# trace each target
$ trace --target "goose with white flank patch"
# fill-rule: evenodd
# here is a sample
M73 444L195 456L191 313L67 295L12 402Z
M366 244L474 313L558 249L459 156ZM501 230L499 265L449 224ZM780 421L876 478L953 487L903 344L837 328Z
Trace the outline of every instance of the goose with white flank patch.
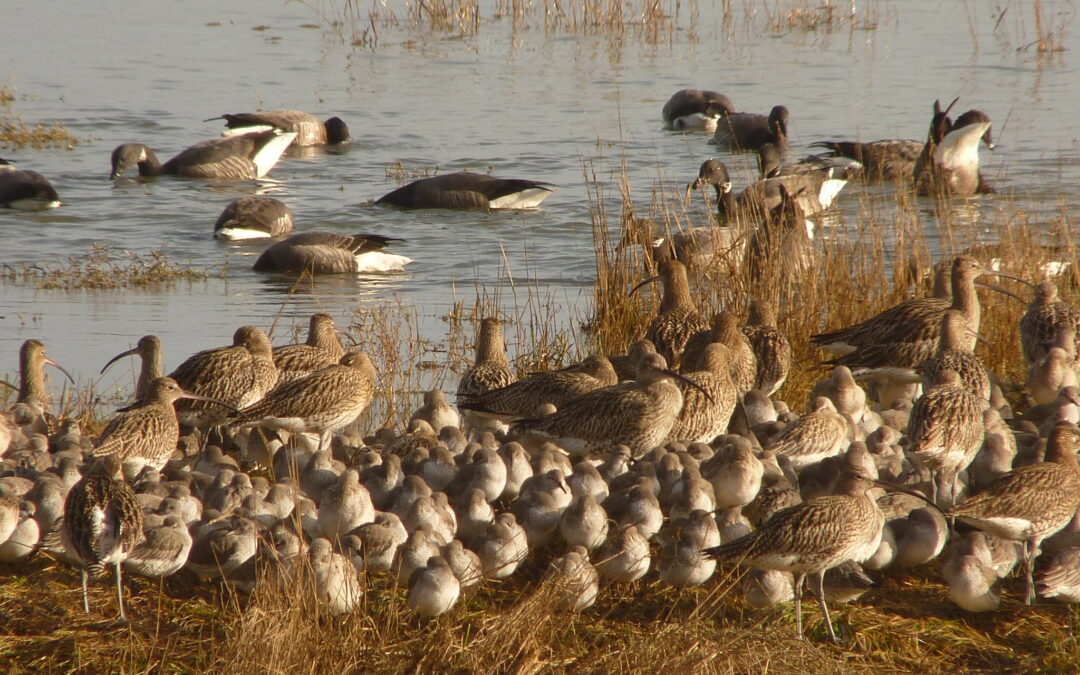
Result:
M391 242L399 242L404 240L369 234L348 235L329 232L316 231L296 234L267 248L256 261L253 267L254 271L271 272L330 274L363 273L401 271L414 260L405 256L382 251Z
M224 119L226 123L226 128L222 135L226 137L268 131L276 129L297 134L292 144L298 146L334 145L348 143L351 139L347 124L339 117L331 117L322 123L313 115L297 110L284 109L259 112L231 114L226 114L207 120Z
M45 177L38 172L14 168L10 161L0 158L0 207L31 211L46 210L59 207L61 202L55 189Z
M457 172L416 180L377 199L374 203L407 208L476 209L536 209L553 191L551 184L527 179L509 179L468 172Z
M942 195L969 196L979 193L993 193L993 189L986 184L979 171L978 145L981 140L987 143L988 147L993 148L990 118L979 110L968 110L953 123L947 115L955 100L943 112L938 101L934 102L934 111L927 142L913 169L913 178L918 193L922 195Z
M143 144L127 143L118 146L112 153L110 179L117 179L133 166L137 166L141 177L168 175L216 180L247 180L264 177L278 161L285 150L296 136L294 132L267 131L226 138L218 138L200 142L187 148L162 165L153 150Z
M214 226L213 237L227 241L233 241L262 238L277 238L290 233L293 229L293 214L286 204L274 198L263 196L247 196L235 200L228 205L219 216Z
M735 109L728 97L718 92L709 90L685 89L675 92L663 107L662 114L664 128L677 131L694 130L715 131L718 121L723 115L734 113Z

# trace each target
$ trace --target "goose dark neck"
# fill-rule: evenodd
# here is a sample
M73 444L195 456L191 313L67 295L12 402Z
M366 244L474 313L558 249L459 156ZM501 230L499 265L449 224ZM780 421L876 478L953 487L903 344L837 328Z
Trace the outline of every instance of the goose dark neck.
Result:
M144 158L137 164L140 175L146 177L156 177L168 172L165 166L161 164L156 155L149 147L144 147Z

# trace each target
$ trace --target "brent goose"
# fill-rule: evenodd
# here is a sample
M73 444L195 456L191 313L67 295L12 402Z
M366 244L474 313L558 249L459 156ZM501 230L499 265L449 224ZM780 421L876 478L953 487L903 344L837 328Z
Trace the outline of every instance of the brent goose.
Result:
M134 143L121 144L113 151L111 179L119 178L131 165L137 165L140 176L149 177L165 175L224 180L245 180L264 177L277 162L284 151L296 136L295 132L268 131L232 137L212 139L192 145L162 165L153 151L145 145Z
M293 231L293 216L287 205L276 199L264 196L247 196L235 200L226 206L214 225L213 237L229 241L279 237Z
M729 98L722 94L711 90L684 89L676 92L663 106L662 117L665 129L679 130L696 129L715 131L719 116L736 112Z
M525 179L507 179L469 172L458 172L425 178L414 181L379 198L375 203L411 208L476 209L534 209L553 192L552 184Z
M56 208L62 204L56 191L47 179L38 172L27 170L17 169L7 160L0 158L0 206L23 210L44 210Z
M301 146L331 145L348 143L351 139L348 127L342 119L336 116L321 122L311 114L296 110L274 110L261 112L226 114L214 119L224 119L227 127L222 136L230 136L275 129L297 133L292 145Z
M382 251L391 242L399 242L404 240L370 234L347 235L322 231L298 233L272 245L261 254L253 266L254 271L324 274L337 274L400 271L413 260L404 256Z
M726 114L718 121L715 133L709 143L725 148L730 152L756 151L765 143L772 143L784 154L788 149L787 126L790 112L783 106L774 106L768 116L745 112Z

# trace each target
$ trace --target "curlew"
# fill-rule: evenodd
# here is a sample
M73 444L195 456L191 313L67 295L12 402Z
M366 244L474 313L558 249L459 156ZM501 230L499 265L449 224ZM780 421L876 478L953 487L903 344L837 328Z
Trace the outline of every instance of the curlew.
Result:
M536 373L503 387L472 396L459 397L458 407L471 412L475 417L488 417L501 422L514 418L533 415L541 405L552 404L558 409L569 401L596 389L617 384L618 378L609 360L601 355L591 355L579 364L559 370Z
M1060 421L1053 429L1047 441L1045 461L1018 468L994 481L987 489L952 507L946 514L1002 539L1023 542L1026 577L1026 601L1029 605L1035 598L1033 578L1034 561L1040 552L1041 541L1062 529L1072 520L1080 506L1080 473L1076 453L1080 445L1080 432L1074 424Z
M337 336L333 318L328 314L320 312L312 315L309 321L309 328L306 342L301 344L292 344L273 348L272 357L278 372L278 384L307 375L313 372L333 365L339 362L345 351Z
M709 330L698 331L689 337L684 347L680 370L687 372L700 369L700 360L704 350L709 343L718 342L725 346L729 353L729 367L731 379L736 391L740 397L755 386L757 371L757 358L747 336L740 331L736 317L728 311L713 315Z
M143 515L132 488L122 480L120 456L114 454L98 459L82 478L69 491L65 500L61 536L66 550L78 559L82 566L81 571L84 611L89 614L88 577L102 574L105 565L115 565L116 588L121 620L126 620L123 603L121 580L121 563L143 538Z
M933 478L933 499L940 506L954 504L960 488L959 473L970 464L981 447L984 435L983 416L986 403L964 387L959 375L953 370L940 370L932 388L915 401L908 423L907 434L910 455L931 471Z
M140 338L135 347L116 355L107 362L100 372L102 375L113 363L126 356L136 355L140 356L140 371L136 381L135 392L135 401L142 400L147 393L151 382L163 375L162 356L162 350L159 338L153 335L147 335Z
M684 403L668 435L673 440L710 442L719 435L727 431L728 423L735 408L738 395L730 373L730 353L727 347L720 343L713 343L706 347L700 361L700 368L690 372L683 371L684 376L697 387L676 380L683 395Z
M786 380L793 358L791 345L787 338L778 328L775 306L770 301L759 298L751 301L747 324L742 330L748 339L757 359L757 371L754 388L762 391L766 396L770 396L778 390Z
M1062 328L1067 327L1072 329L1074 338L1073 355L1077 353L1076 339L1080 338L1080 311L1072 305L1060 299L1056 285L1049 281L1043 281L1037 285L1034 298L1029 305L1019 324L1022 350L1024 358L1029 366L1040 362L1054 343L1055 337Z
M513 383L517 378L510 366L507 356L501 321L497 318L487 317L482 320L476 340L474 361L459 380L456 392L459 399L464 396L475 396ZM481 417L466 411L465 420L467 427L484 429L498 427L497 423L493 425Z
M619 444L628 445L634 457L639 457L665 441L683 405L683 395L673 380L680 380L700 389L699 385L668 369L662 356L650 353L638 363L637 380L595 390L568 402L553 414L542 417L518 420L515 427L519 432L553 442L570 452L605 451Z
M655 345L656 350L672 368L677 368L684 347L689 337L695 333L709 328L708 324L698 312L691 296L685 265L676 260L666 260L660 264L660 275L648 278L640 283L631 290L631 294L644 285L656 281L661 281L663 285L663 294L658 314L650 323L646 330L644 337Z
M778 455L782 455L791 460L792 466L796 472L823 459L841 454L848 443L848 423L837 411L831 399L820 396L814 400L811 412L795 420L771 443L765 449Z
M232 346L201 351L190 357L169 374L184 390L221 401L235 408L243 409L258 401L276 385L278 376L272 357L272 348L266 334L258 328L244 325L234 333ZM219 405L203 401L194 401L176 406L181 423L202 428L217 427L226 421L228 411Z
M320 435L319 450L329 449L331 435L334 431L351 423L366 409L374 394L376 373L369 357L361 352L351 352L344 355L338 364L323 369L301 378L285 382L276 387L260 400L241 410L237 419L231 421L232 425L257 425L298 433L316 433Z
M792 572L795 576L796 634L802 638L802 590L807 575L817 575L816 592L830 638L838 642L825 601L823 584L825 572L849 560L860 562L871 556L877 549L881 540L884 516L869 490L876 484L863 467L849 463L841 475L838 494L818 497L777 512L756 530L734 541L703 551L709 557L743 562L759 569Z
M981 400L990 400L990 379L985 367L968 346L967 334L969 330L962 314L954 310L947 310L942 316L938 346L934 355L919 365L917 370L922 374L924 390L929 388L929 383L938 380L941 372L945 370L951 370L957 373L964 388Z
M159 377L151 382L144 397L132 406L121 409L119 413L110 419L96 442L91 455L97 457L116 455L121 461L125 477L132 480L147 466L161 470L177 447L179 436L179 424L173 404L177 400L186 399L210 402L228 409L228 405L205 396L184 391L173 378Z
M20 383L16 402L27 404L39 415L43 415L48 407L49 397L45 386L44 365L51 365L59 370L73 383L75 382L69 373L53 360L47 357L44 344L36 339L25 340L21 346L19 356Z

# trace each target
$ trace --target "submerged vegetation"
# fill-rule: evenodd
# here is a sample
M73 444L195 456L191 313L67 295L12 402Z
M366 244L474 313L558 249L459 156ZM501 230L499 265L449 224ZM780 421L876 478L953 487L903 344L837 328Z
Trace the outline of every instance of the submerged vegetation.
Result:
M210 278L211 274L207 268L170 261L163 250L154 250L144 254L127 251L115 251L108 246L94 245L85 256L69 257L65 262L55 263L48 262L4 264L0 267L0 281L20 285L31 285L40 289L57 290L75 290L79 289L108 290L153 286L158 287L171 285L179 281L201 281ZM228 266L223 266L216 274L224 276Z

